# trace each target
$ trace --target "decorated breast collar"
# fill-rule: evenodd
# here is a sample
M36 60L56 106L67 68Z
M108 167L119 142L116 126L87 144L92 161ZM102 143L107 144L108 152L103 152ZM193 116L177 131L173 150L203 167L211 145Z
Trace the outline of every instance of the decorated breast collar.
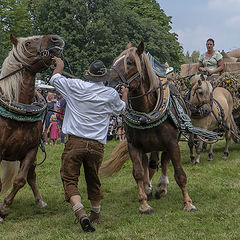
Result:
M165 121L168 115L167 109L168 109L171 103L170 98L170 92L168 84L166 84L167 80L166 78L160 78L161 82L163 86L161 89L160 99L157 103L153 111L149 113L139 112L132 109L127 109L125 113L123 115L123 119L125 123L129 126L133 128L142 129L152 128L159 125L160 124L164 121Z
M0 96L0 115L7 118L13 119L19 121L24 121L28 122L31 121L31 122L39 120L44 118L45 113L47 105L46 101L42 95L36 91L35 96L35 101L31 105L27 104L18 103L14 101L10 102L6 97L2 96Z

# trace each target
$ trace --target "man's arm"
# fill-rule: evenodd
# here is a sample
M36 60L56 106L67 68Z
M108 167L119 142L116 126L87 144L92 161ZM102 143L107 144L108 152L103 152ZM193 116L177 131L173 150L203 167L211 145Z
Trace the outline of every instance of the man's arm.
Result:
M58 73L61 74L62 74L64 67L64 63L61 58L55 57L51 58L56 61L56 66L52 74L52 76Z

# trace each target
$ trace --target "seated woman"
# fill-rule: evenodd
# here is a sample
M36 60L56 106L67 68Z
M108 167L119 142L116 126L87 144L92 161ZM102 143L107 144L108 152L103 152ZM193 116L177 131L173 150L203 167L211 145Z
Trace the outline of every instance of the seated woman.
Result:
M198 70L200 71L207 72L207 74L214 77L218 77L223 69L224 69L223 58L223 57L220 52L214 50L214 40L210 38L211 39L208 39L206 43L207 51L206 53L201 55L199 58L199 65ZM209 79L212 80L212 77Z

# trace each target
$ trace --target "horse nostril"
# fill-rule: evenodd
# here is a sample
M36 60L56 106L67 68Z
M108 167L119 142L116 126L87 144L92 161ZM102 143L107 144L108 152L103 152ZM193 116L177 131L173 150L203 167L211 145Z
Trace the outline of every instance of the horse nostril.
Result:
M54 35L54 36L51 37L51 41L53 42L57 42L61 39L59 37Z

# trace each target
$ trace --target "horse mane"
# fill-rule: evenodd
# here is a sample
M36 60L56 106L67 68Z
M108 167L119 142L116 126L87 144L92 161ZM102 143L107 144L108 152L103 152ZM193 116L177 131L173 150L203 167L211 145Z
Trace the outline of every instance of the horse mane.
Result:
M2 69L1 73L0 78L2 78L7 75L14 71L19 69L23 66L29 65L28 60L28 58L23 54L26 50L24 44L25 41L29 39L29 40L40 36L30 36L32 37L24 38L18 38L18 44L15 46L14 44L12 49L4 61L2 65ZM15 74L5 79L0 81L0 91L3 96L7 97L7 98L10 102L14 101L18 102L21 85L23 81L23 75L22 71L20 71Z
M154 72L152 68L152 66L145 52L142 53L140 57L139 56L137 52L137 48L133 47L124 50L114 61L116 65L116 61L120 59L121 57L126 56L124 59L124 62L125 72L127 72L127 57L131 55L133 56L136 63L136 65L137 69L140 74L140 78L141 76L144 80L144 75L142 69L141 61L142 59L145 64L149 78L150 88L149 90L151 90L156 87L159 86L159 79Z

